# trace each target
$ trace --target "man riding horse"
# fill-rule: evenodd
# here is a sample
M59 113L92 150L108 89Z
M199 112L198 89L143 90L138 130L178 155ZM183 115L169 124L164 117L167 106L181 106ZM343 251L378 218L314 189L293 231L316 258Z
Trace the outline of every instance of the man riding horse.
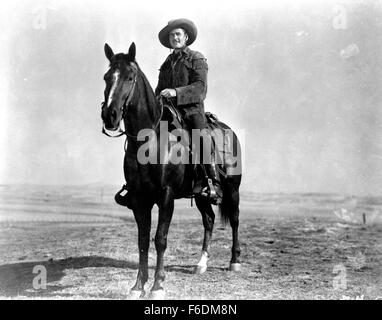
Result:
M164 103L172 105L179 110L190 131L193 129L204 130L207 126L204 108L204 101L207 91L207 78L208 66L205 58L201 53L191 50L188 46L194 42L197 36L197 29L193 22L187 19L179 19L170 21L160 32L158 36L162 45L173 50L162 65L160 69L158 84L155 91L155 96L164 98ZM208 196L212 203L217 204L221 202L222 194L217 166L211 158L211 141L206 141L211 138L211 134L204 134L203 137L202 149L199 155L200 160L205 172L206 178L211 179L212 184L202 190L202 194ZM128 191L126 185L116 194L115 199L118 204L129 207L130 200ZM126 195L122 196L123 191L127 191Z

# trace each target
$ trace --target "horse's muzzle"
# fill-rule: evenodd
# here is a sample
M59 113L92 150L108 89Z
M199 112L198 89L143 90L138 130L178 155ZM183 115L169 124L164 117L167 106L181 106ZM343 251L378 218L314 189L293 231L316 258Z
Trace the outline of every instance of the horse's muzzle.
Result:
M118 118L118 114L116 110L114 109L110 109L103 107L101 113L101 117L107 130L115 131L116 130L119 128L119 124L120 120Z

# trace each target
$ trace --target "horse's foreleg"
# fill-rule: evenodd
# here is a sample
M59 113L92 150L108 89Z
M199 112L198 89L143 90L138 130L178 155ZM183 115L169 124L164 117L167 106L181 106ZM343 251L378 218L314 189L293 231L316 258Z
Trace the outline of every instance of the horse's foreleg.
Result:
M138 237L139 259L139 269L136 282L131 291L131 295L135 298L137 298L144 295L144 286L148 279L148 254L150 238L151 220L151 207L147 207L143 208L138 205L134 211L134 215L138 226Z
M172 217L174 208L174 201L173 192L171 188L166 188L163 192L159 204L159 211L158 224L155 239L155 245L157 253L157 262L155 274L155 280L153 286L151 290L151 297L155 299L163 298L164 292L162 284L165 279L164 262L164 253L167 247L167 238L168 232Z
M207 269L207 263L209 256L210 241L211 241L214 223L215 215L209 200L204 197L198 196L195 200L198 209L201 213L203 222L204 230L204 237L201 257L197 265L194 270L194 273L200 274L204 273Z
M233 241L232 250L232 254L230 264L230 271L240 271L241 266L239 258L240 254L240 245L238 236L239 218L239 191L233 191L232 194L230 206L230 213L229 217L230 223L232 230L232 237Z

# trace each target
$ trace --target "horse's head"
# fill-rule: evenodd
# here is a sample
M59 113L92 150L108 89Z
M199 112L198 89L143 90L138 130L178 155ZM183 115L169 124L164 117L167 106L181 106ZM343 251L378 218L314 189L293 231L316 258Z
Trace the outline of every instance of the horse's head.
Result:
M110 67L104 76L106 87L104 93L104 102L102 108L101 116L104 123L104 127L108 130L115 131L120 128L120 123L122 119L125 106L128 105L134 93L135 85L137 77L138 68L135 62L136 47L134 43L132 43L127 54L122 53L114 54L113 51L107 43L104 47L105 54L110 63Z

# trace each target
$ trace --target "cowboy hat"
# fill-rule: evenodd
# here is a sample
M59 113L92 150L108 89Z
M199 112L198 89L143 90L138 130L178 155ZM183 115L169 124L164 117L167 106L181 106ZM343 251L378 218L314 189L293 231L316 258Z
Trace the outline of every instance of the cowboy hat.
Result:
M158 36L161 43L164 46L171 49L172 48L169 41L169 35L172 30L179 28L181 28L185 30L188 36L188 38L187 45L191 45L195 40L197 36L197 29L194 23L187 19L185 19L181 18L183 19L178 19L169 21L167 25L159 32Z

